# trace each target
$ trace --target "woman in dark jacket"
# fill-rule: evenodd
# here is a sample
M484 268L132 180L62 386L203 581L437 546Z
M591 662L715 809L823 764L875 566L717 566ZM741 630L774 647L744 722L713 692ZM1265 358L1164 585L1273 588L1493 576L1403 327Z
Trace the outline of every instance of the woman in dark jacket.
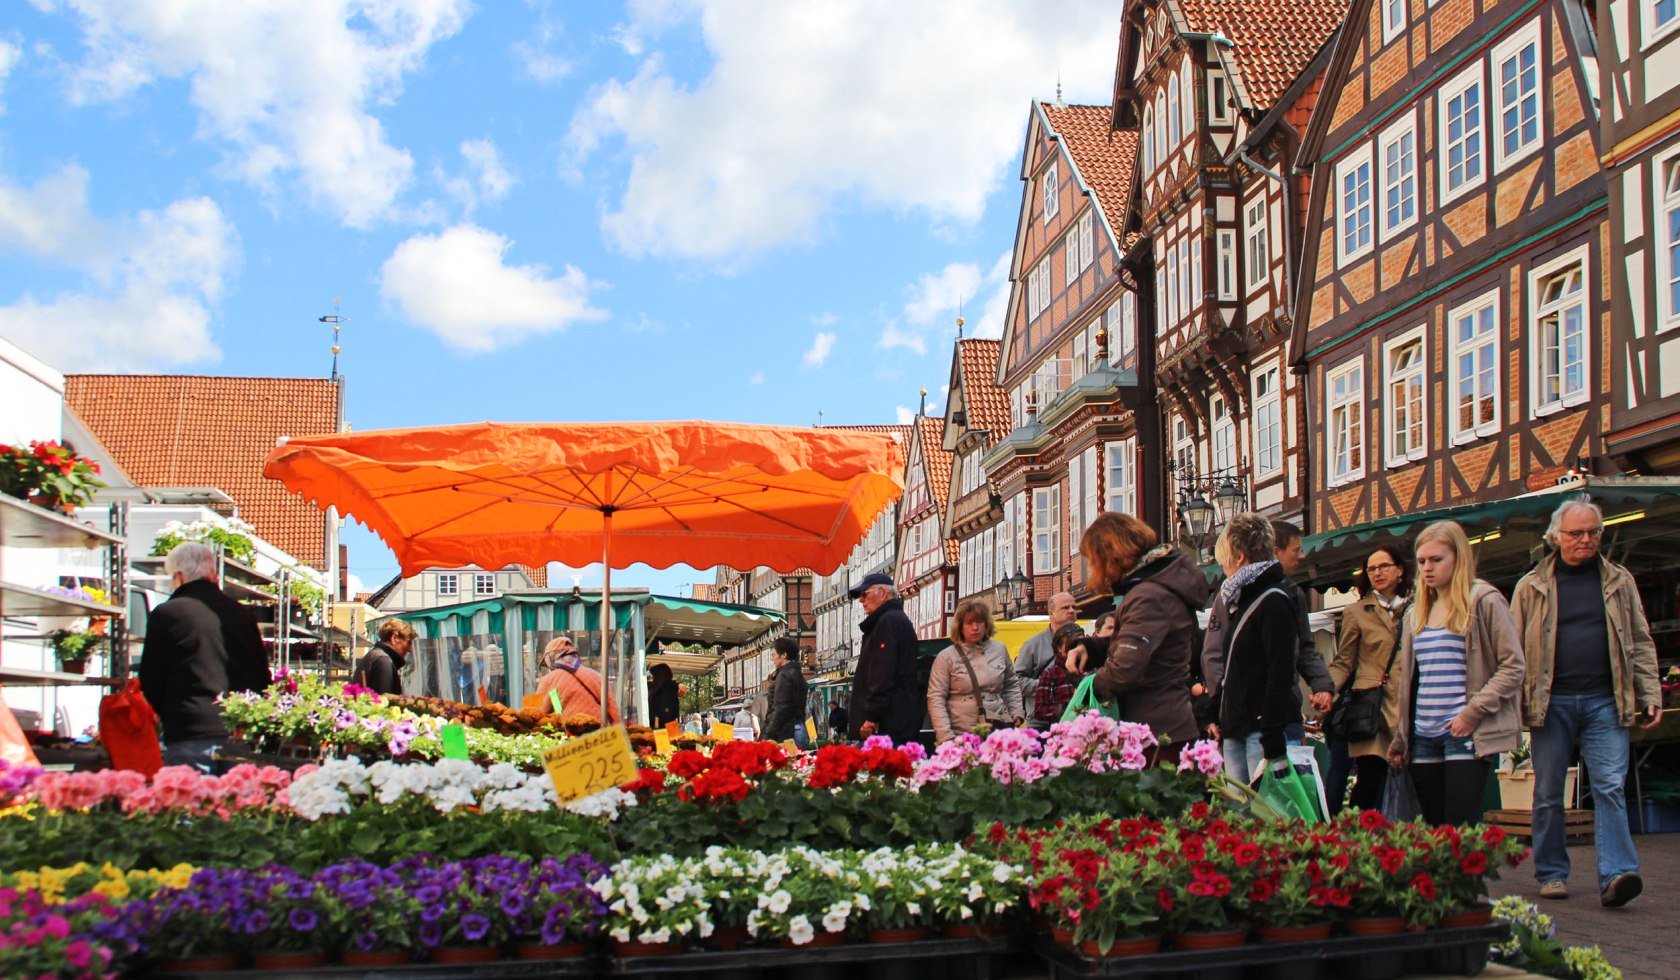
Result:
M795 727L802 727L805 716L807 686L799 660L799 644L793 637L784 636L778 638L773 645L776 668L771 677L770 702L762 736L765 740L779 742L795 738Z
M1276 559L1271 521L1257 514L1244 513L1231 518L1216 544L1215 555L1227 575L1220 588L1229 613L1225 674L1214 694L1227 776L1247 784L1260 774L1263 763L1286 769L1288 765L1286 726L1302 722L1295 695L1296 655L1299 646L1298 615L1292 585Z
M680 712L680 693L669 664L654 664L649 670L650 679L653 683L648 692L649 701L650 727L662 727L678 719Z
M1172 546L1158 546L1154 530L1131 515L1110 512L1099 515L1082 536L1079 548L1087 566L1087 587L1094 593L1112 592L1119 604L1113 634L1106 640L1090 636L1083 642L1091 663L1085 664L1077 651L1070 655L1070 669L1095 668L1095 686L1098 696L1118 696L1122 719L1147 724L1163 744L1158 757L1174 761L1183 745L1199 737L1187 682L1196 635L1196 614L1208 599L1207 580L1189 555Z

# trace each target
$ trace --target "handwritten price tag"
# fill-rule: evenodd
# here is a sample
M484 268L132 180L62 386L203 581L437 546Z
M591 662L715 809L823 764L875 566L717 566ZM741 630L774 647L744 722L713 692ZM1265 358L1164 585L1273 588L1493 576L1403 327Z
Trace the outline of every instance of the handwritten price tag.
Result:
M656 752L661 755L670 755L673 750L673 745L670 737L663 729L653 731L656 747Z
M558 798L564 804L631 782L636 777L637 767L624 726L614 726L590 734L570 739L558 746L543 753L544 766L551 778Z

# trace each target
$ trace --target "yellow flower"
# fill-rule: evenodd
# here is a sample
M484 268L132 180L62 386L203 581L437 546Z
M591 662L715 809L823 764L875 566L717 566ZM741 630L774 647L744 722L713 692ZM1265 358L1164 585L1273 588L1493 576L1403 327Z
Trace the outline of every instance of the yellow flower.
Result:
M126 880L120 879L102 881L93 887L92 891L113 899L123 899L128 897L130 893L130 888Z

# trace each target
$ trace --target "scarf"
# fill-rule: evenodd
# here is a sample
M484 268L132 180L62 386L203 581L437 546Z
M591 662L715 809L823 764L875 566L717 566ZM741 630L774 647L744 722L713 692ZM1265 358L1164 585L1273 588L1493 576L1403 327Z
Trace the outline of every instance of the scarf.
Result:
M1277 564L1275 559L1243 566L1225 580L1220 587L1219 596L1228 610L1234 606L1237 595L1242 588L1273 566Z
M575 672L582 662L581 654L574 650L570 651L563 651L557 650L542 654L541 661L541 669L546 672L565 667ZM572 659L570 664L565 662Z

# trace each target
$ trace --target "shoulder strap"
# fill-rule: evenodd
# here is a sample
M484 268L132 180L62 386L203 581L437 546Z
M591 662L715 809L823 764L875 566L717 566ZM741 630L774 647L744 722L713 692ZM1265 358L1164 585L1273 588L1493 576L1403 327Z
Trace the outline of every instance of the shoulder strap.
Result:
M1395 622L1397 626L1389 657L1380 683L1386 685L1399 649L1401 644L1405 628L1405 618L1408 613L1412 601L1409 595L1399 606L1394 614Z
M969 658L960 646L956 646L958 657L964 665L971 680L972 696L977 702L981 701L981 692L976 673Z
M1252 614L1269 595L1276 594L1288 598L1288 594L1280 587L1275 586L1268 589L1259 596L1246 608L1234 627L1228 635L1227 646L1228 656L1232 644Z

